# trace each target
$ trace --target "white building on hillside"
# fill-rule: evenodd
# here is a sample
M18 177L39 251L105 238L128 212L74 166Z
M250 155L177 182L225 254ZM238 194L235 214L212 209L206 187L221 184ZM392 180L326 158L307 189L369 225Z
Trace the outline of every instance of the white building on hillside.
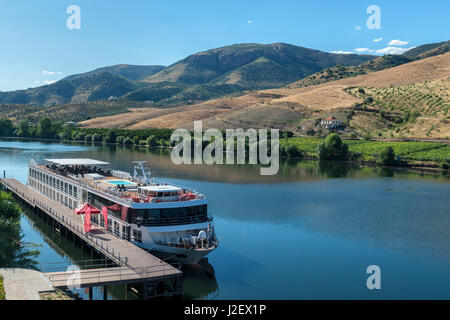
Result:
M331 116L327 118L321 120L321 125L329 129L332 129L338 127L342 125L342 121L339 120L334 117L335 116Z

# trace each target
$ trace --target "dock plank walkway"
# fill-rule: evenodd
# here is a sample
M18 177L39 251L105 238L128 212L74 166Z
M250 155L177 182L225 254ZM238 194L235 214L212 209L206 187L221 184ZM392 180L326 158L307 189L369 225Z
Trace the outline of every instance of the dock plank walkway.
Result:
M69 283L81 288L87 287L131 283L136 283L148 277L144 270L141 270L124 267L118 267L116 268L105 268L99 269L79 270L59 272L55 272L45 273L46 276L55 288L62 288L67 287ZM161 272L159 276L164 276Z
M117 283L121 281L131 282L133 280L151 280L165 278L174 278L181 277L182 272L176 268L129 242L109 232L102 228L95 228L94 226L90 232L84 232L84 224L80 217L75 214L74 211L57 202L50 199L33 190L33 189L12 178L0 179L0 181L3 185L33 207L37 207L78 236L82 240L122 267L113 269L109 268L85 270L81 270L81 279L84 286L95 283L95 278L101 283ZM65 272L65 276L61 273L51 273L47 275L57 287L70 276L73 272Z

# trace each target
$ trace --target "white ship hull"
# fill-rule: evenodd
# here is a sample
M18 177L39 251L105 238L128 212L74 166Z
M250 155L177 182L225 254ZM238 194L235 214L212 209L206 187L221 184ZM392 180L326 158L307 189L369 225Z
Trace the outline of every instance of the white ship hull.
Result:
M163 246L155 246L150 252L161 259L166 261L184 264L197 264L211 252L216 248L214 247L207 249L191 249L179 248Z

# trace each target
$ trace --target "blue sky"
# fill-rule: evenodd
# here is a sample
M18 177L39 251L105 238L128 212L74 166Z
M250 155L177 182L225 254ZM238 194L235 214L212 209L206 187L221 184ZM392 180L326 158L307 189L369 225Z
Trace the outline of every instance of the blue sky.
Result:
M2 46L0 52L0 91L23 89L37 86L60 79L71 74L85 72L99 67L123 63L148 65L153 64L169 65L195 52L236 43L267 43L282 42L332 52L336 51L369 53L400 52L413 46L450 39L450 0L423 1L409 0L317 0L313 1L293 0L246 0L207 0L167 0L161 1L145 0L112 1L94 0L42 0L38 1L20 0L11 1L0 0L0 37ZM65 26L69 15L65 11L72 4L81 8L81 30L70 30ZM365 24L369 15L365 12L370 5L377 5L381 11L381 29L369 30Z

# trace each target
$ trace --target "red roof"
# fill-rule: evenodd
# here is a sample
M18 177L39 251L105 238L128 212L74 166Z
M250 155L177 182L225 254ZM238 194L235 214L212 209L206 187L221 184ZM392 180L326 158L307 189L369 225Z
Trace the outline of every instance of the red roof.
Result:
M100 214L101 212L100 210L94 207L87 203L82 208L76 209L74 210L77 215L84 214L85 214L88 208L90 207L91 211L91 214Z
M333 116L331 116L322 120L327 121L335 120L337 119Z

